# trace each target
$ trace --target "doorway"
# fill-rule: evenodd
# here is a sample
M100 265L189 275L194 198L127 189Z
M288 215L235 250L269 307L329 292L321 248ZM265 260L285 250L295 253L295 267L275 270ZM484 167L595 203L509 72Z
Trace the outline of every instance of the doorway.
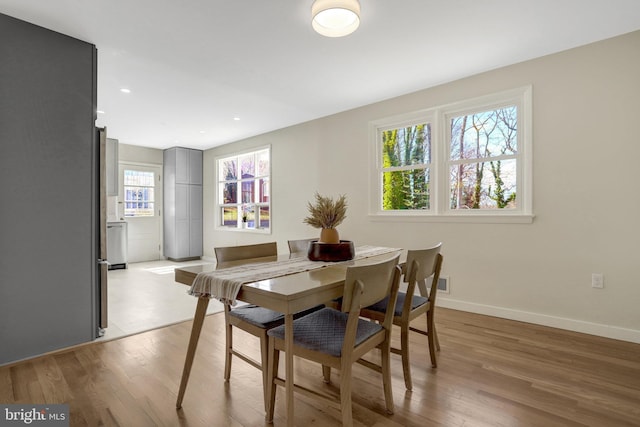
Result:
M119 180L120 184L119 193L119 216L127 222L128 232L128 262L136 262L153 261L162 259L162 223L161 219L162 197L162 166L136 163L119 162Z

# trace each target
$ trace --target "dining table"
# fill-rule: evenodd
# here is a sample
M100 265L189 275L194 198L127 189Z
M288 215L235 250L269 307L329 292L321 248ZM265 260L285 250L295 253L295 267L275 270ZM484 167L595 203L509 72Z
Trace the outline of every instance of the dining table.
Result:
M293 315L298 312L333 300L342 296L347 267L381 262L399 254L402 262L407 252L397 248L373 247L358 247L354 259L340 262L322 262L309 270L280 275L242 284L237 292L236 300L259 306L283 313L285 328L285 376L286 416L287 426L294 426L293 382L294 376L293 337ZM251 268L258 271L263 264L266 272L270 270L265 267L280 263L290 262L294 258L307 257L303 253L272 256L220 263L213 263L175 268L175 282L191 286L198 275L208 274L242 265L252 264ZM199 295L198 297L177 400L176 407L181 407L205 316L211 295Z

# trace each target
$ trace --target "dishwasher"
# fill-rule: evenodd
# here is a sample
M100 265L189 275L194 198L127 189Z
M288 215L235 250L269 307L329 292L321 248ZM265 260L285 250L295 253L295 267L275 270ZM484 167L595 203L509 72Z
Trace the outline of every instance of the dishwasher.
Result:
M119 221L115 222L107 222L107 260L109 264L108 268L109 270L118 269L127 269L127 223L123 221Z

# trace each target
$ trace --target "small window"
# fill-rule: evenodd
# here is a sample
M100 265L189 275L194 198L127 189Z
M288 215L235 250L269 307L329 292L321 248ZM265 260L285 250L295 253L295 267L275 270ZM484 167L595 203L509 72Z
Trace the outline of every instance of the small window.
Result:
M153 172L124 169L124 213L125 217L154 217L155 186L155 177Z
M266 148L256 151L242 153L217 159L218 191L218 227L229 229L256 230L269 231L271 222L270 203L270 149Z

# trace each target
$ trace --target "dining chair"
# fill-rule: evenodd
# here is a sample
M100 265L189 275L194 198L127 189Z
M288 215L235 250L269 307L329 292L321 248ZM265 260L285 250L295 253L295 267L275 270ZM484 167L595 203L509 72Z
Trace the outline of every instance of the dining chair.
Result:
M439 347L434 320L435 302L437 294L437 288L443 257L440 253L442 242L430 248L419 250L409 250L407 254L406 269L402 280L407 283L407 292L399 292L395 304L390 304L390 300L384 300L372 305L368 306L361 311L361 316L381 322L387 319L389 307L394 307L393 314L393 324L400 327L401 335L401 348L391 347L391 353L402 355L402 363L406 390L412 390L409 353L409 330L427 336L429 350L432 367L437 368L436 351ZM411 326L411 321L426 313L426 330L416 328ZM430 277L430 287L427 294L427 281ZM421 296L416 294L416 286L420 289Z
M263 375L263 395L266 410L266 369L262 368L267 365L268 338L266 332L268 328L282 324L284 318L282 314L253 305L247 305L233 308L225 301L224 306L226 342L225 349L225 359L224 378L226 382L230 380L232 356L235 356L262 371ZM268 243L214 248L217 263L272 256L277 256L277 242ZM233 327L236 327L260 339L261 361L257 360L244 353L233 348Z
M318 240L317 238L311 238L307 239L289 240L288 241L289 252L292 254L297 253L307 253L309 244L311 241Z
M270 242L266 243L237 246L219 247L214 248L217 263L232 261L273 256L277 256L277 246L276 242Z
M382 374L384 394L387 413L393 413L394 405L392 394L390 364L390 340L392 324L392 312L380 323L359 318L360 309L383 299L393 302L396 300L401 272L397 255L385 261L368 265L347 267L341 310L326 307L293 321L293 356L317 362L323 366L323 374L325 382L330 382L331 368L340 370L340 389L339 398L293 383L294 390L309 397L317 398L341 410L343 426L352 426L351 380L353 364L357 362ZM279 352L284 350L285 325L268 330L269 341L268 394L267 421L273 421L275 403L276 385L285 385L284 380L278 377ZM381 350L381 364L377 365L361 358L376 347Z
M263 395L266 410L267 398L267 370L262 368L267 366L268 346L267 330L284 323L284 314L254 305L246 305L233 308L225 301L224 305L226 342L225 347L225 359L224 378L226 382L230 380L232 356L235 356L262 371L263 381ZM213 248L218 263L256 258L273 257L277 256L277 242ZM236 327L260 339L260 350L261 356L260 361L244 353L233 348L233 327ZM294 317L307 314L323 307L319 306L296 314Z

